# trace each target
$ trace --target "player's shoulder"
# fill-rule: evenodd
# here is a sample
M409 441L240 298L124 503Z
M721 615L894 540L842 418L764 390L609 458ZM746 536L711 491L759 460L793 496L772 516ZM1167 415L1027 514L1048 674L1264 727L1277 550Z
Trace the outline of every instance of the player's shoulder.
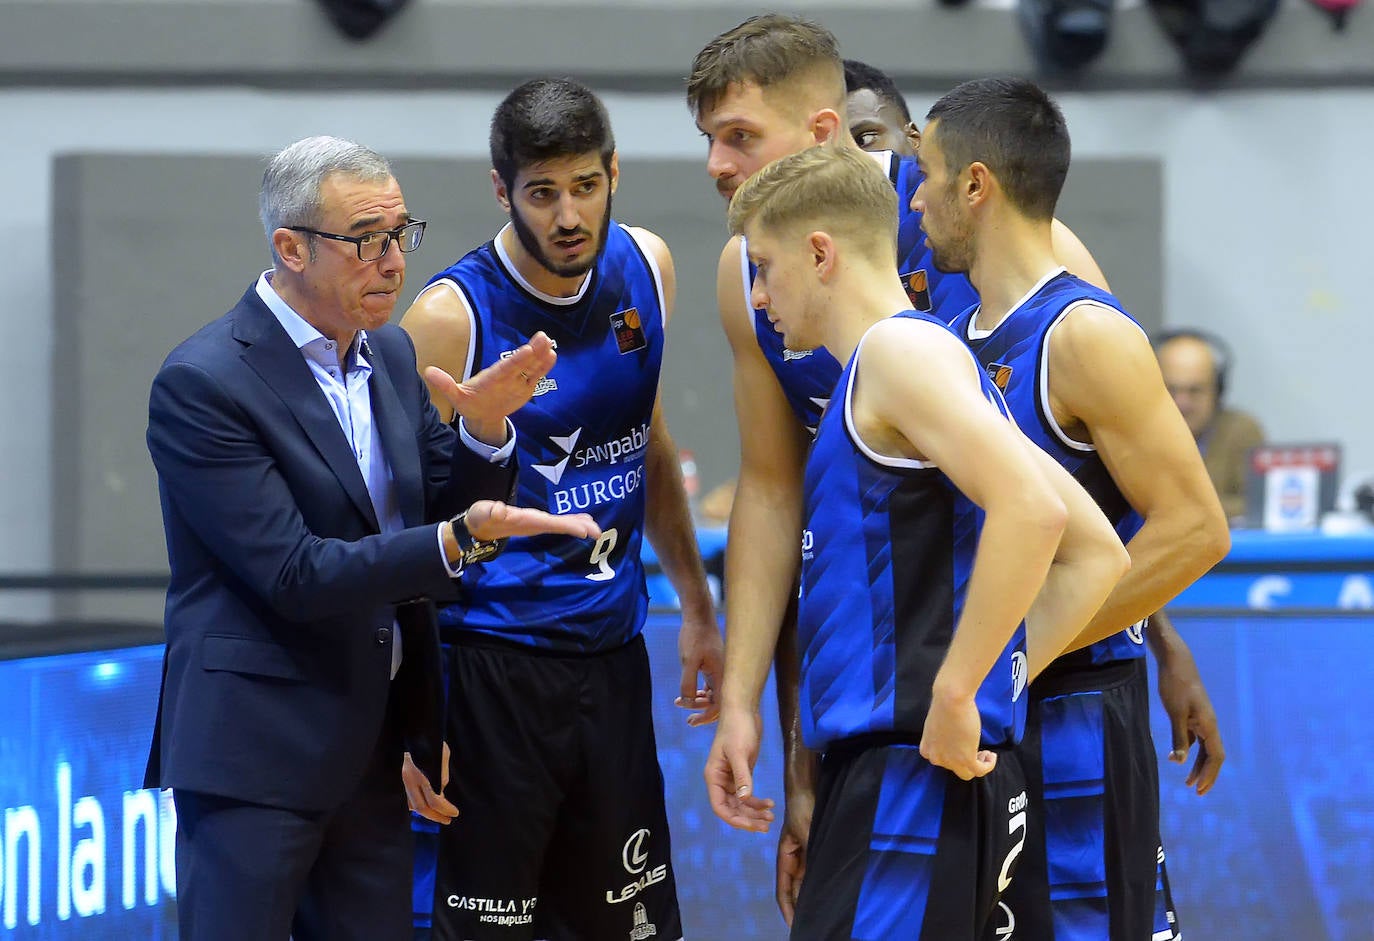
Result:
M1125 313L1099 300L1088 298L1068 304L1049 337L1048 353L1055 396L1073 404L1070 408L1085 409L1101 406L1109 399L1114 399L1113 389L1125 396L1140 398L1146 390L1162 388L1154 352L1143 329Z
M400 325L407 330L431 326L442 326L460 323L465 326L468 320L467 303L457 282L450 278L441 278L424 287L401 318Z
M655 232L645 227L619 223L619 228L641 247L647 251L666 254L669 250L665 240Z
M873 325L864 336L859 352L858 363L866 371L874 369L891 374L894 378L943 364L954 364L961 368L971 355L966 347L946 324L928 315L912 312L886 318Z
M927 313L912 310L899 313L879 321L870 328L865 338L865 347L872 343L897 342L901 343L926 342L941 344L952 341L956 346L961 344L956 335L945 322Z
M1070 348L1084 355L1089 355L1118 348L1124 345L1126 349L1149 348L1149 342L1142 327L1120 307L1114 305L1114 298L1088 286L1081 296L1070 299L1062 308L1062 316L1054 332L1054 344L1061 348Z

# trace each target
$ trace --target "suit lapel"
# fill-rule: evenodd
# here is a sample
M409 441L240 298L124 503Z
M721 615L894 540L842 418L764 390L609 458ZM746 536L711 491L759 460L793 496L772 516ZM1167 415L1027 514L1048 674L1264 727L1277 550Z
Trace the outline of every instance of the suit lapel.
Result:
M392 474L397 502L404 524L408 527L424 523L424 491L414 428L398 396L390 375L388 366L377 345L371 345L372 352L368 358L373 370L369 382L374 428L381 438L384 453Z
M356 458L338 421L299 350L251 287L238 307L234 330L235 338L247 345L242 354L246 363L276 392L335 475L347 495L375 531L380 532L374 508Z

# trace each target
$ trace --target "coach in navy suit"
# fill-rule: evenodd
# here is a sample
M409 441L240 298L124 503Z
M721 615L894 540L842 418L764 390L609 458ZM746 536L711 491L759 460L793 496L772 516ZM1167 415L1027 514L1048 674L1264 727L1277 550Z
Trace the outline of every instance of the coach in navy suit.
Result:
M411 217L387 161L356 143L311 137L275 155L264 176L260 208L275 263L226 315L202 329L171 353L152 384L147 442L158 474L171 571L165 614L168 650L147 786L172 787L178 817L177 885L181 941L384 941L410 937L411 845L401 767L407 748L434 785L442 785L438 649L431 597L451 597L455 573L495 550L497 538L548 531L595 536L588 517L556 517L499 503L513 491L513 431L504 417L525 402L554 359L545 336L463 385L429 374L450 396L463 422L450 428L431 406L407 335L387 323L404 280L404 254L418 246L425 224Z

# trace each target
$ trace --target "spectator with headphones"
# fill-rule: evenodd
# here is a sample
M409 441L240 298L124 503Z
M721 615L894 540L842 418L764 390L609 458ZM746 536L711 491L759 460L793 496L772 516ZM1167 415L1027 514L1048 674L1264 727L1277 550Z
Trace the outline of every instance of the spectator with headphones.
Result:
M1155 338L1155 349L1166 386L1179 408L1201 451L1207 471L1215 486L1228 519L1235 520L1245 514L1246 459L1249 449L1263 442L1265 433L1252 415L1224 406L1224 396L1231 357L1228 345L1218 336L1201 330L1186 328L1169 331Z

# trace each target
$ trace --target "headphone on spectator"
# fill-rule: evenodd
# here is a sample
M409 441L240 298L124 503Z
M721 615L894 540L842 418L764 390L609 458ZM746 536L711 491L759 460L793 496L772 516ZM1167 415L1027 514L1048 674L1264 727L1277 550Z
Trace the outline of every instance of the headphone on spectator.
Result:
M1178 328L1162 332L1155 337L1152 344L1156 352L1169 341L1177 339L1193 339L1204 343L1208 348L1213 360L1216 379L1216 393L1219 406L1223 399L1228 375L1232 361L1231 347L1219 336L1204 330L1193 328Z

